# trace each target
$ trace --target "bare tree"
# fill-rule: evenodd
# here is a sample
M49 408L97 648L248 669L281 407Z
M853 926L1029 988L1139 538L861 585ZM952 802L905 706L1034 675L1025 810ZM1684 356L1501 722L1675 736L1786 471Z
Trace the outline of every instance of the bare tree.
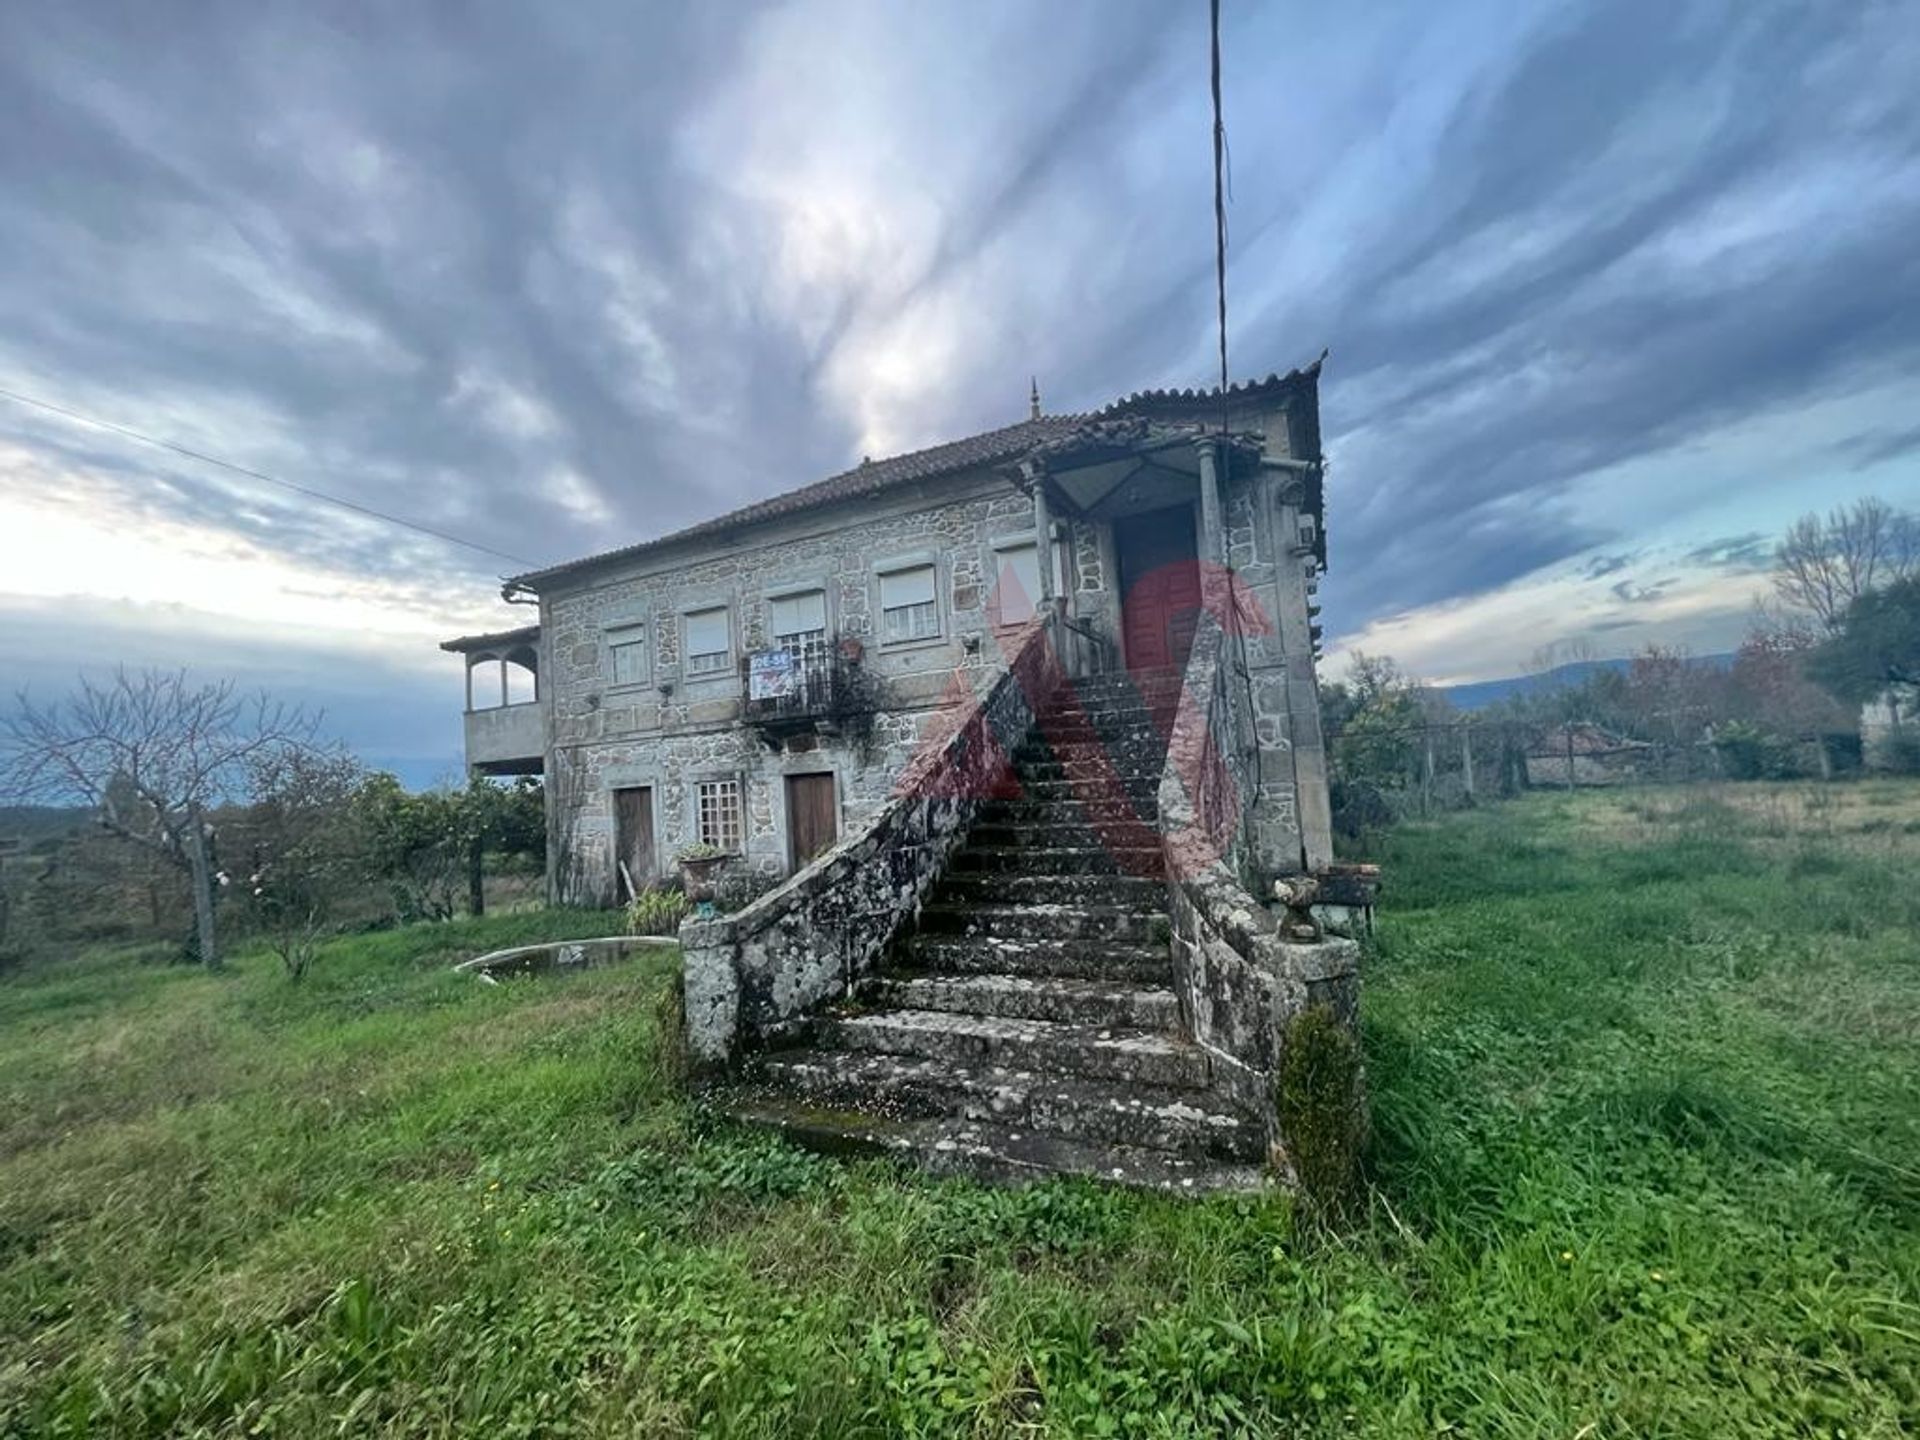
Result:
M1776 549L1774 583L1777 594L1790 607L1810 614L1827 632L1836 630L1849 606L1861 596L1920 572L1920 517L1896 510L1877 497L1862 497L1849 506L1837 507L1824 518L1814 513L1805 514L1788 529Z
M24 800L88 805L106 832L158 855L186 876L192 898L199 959L211 969L221 964L215 926L214 809L246 793L249 769L270 754L310 748L319 717L261 695L243 699L230 682L195 684L185 672L122 670L104 685L83 678L68 698L43 706L21 693L15 713L0 722L0 768L9 789Z

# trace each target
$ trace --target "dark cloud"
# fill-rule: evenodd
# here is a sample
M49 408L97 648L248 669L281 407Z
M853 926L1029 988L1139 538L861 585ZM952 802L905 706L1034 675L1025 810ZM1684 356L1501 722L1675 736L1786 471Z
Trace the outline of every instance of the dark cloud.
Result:
M1920 450L1920 425L1880 430L1850 438L1838 448L1854 470L1862 470L1910 455Z
M1777 537L1760 532L1748 532L1711 541L1687 552L1684 558L1689 564L1744 573L1766 571L1772 566Z
M1036 371L1051 408L1083 408L1142 386L1211 378L1212 238L1204 15L1141 2L975 7L646 6L586 0L552 7L11 6L1 12L0 379L543 563L636 540L839 469L863 448L863 376L888 384L890 432L928 442L1014 419ZM1483 591L1600 545L1587 578L1622 573L1640 554L1629 533L1659 518L1610 508L1602 471L1697 443L1725 422L1910 371L1920 355L1920 110L1908 101L1920 30L1895 7L1597 1L1519 19L1508 10L1359 7L1324 15L1228 8L1227 105L1233 160L1231 347L1241 374L1288 367L1332 346L1323 403L1332 450L1328 616L1336 630ZM326 572L376 576L424 614L512 567L298 502L220 473L3 407L0 428L129 524L185 523ZM797 172L812 189L781 203L827 216L815 247L862 261L810 272L763 182ZM1862 468L1920 447L1920 431L1894 421L1841 447ZM1692 565L1757 569L1766 539L1754 532L1699 546Z
M1623 570L1637 558L1635 554L1630 552L1596 556L1582 568L1582 574L1589 579L1597 579Z

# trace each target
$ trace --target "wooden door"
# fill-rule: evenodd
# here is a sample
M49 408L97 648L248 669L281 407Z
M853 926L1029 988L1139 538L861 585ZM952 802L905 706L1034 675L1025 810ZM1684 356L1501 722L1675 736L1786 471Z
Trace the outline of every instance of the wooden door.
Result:
M1185 666L1198 621L1201 593L1193 509L1188 504L1123 518L1115 523L1115 542L1122 588L1122 632L1127 668L1134 671Z
M814 857L832 846L837 836L837 809L835 777L831 772L790 775L786 777L787 814L791 864L796 871Z
M631 893L644 888L655 878L656 866L651 787L618 788L613 792L616 836L616 896L622 899L631 898Z

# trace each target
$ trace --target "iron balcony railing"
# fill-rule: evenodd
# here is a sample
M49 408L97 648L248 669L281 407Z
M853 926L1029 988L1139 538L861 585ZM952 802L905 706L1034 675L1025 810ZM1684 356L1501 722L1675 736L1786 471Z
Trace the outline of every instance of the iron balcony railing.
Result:
M785 639L776 645L748 654L742 671L746 718L753 723L814 721L831 715L846 691L849 661L842 657L834 640L823 633Z

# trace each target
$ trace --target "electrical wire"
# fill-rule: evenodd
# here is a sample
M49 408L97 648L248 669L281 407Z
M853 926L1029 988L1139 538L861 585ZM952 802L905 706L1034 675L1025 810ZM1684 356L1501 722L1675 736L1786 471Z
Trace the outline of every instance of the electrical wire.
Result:
M291 482L192 448L0 386L0 397L134 440L280 488L313 500L337 507L530 569L537 563L414 521L409 520Z

